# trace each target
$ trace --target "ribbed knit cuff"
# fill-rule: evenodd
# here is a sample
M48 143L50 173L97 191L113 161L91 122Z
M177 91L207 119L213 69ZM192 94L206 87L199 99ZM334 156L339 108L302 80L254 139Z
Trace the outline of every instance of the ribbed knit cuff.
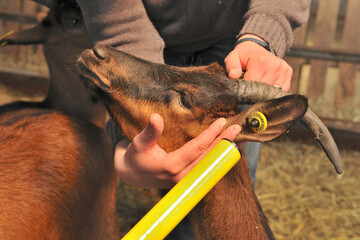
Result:
M282 25L275 19L263 14L254 14L256 15L249 16L246 20L244 25L237 37L239 37L245 34L252 34L257 36L268 42L270 46L275 52L276 56L283 57L287 49L291 46L293 39L292 34L286 34L286 32L292 32L291 28L287 29L284 29Z

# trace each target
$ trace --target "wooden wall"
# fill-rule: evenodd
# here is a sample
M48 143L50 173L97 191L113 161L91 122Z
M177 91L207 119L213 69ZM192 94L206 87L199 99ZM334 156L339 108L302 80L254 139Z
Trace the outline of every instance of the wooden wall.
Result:
M310 18L308 23L294 32L294 42L293 47L285 58L293 68L294 72L291 91L306 95L310 99L311 107L320 115L324 118L328 118L332 120L342 120L342 123L346 123L353 122L355 127L360 121L360 13L360 0L313 0Z

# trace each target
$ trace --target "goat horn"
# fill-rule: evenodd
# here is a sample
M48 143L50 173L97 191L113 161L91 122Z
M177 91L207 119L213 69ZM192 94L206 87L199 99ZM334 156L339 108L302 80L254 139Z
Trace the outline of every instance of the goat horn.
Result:
M33 1L40 4L45 6L49 8L51 8L53 5L53 1L51 0L31 0Z
M15 33L14 32L12 29L11 31L10 31L4 35L2 36L0 36L0 47L2 47L8 44L8 40L6 38Z
M315 136L315 138L319 143L338 173L341 174L343 171L342 163L339 151L333 138L328 129L322 121L318 118L314 112L309 109L307 111L301 120L301 123L307 127ZM279 88L266 84L254 81L238 80L238 95L242 97L242 102L246 104L252 104L261 101L263 101L281 97L291 94L283 91Z

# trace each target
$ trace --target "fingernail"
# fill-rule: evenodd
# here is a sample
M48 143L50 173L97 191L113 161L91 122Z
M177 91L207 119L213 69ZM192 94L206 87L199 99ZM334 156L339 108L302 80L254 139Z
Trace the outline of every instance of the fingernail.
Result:
M235 125L231 126L232 130L231 128L232 135L233 133L234 139L241 131L241 127L238 125Z
M241 74L242 73L239 73L236 69L232 68L234 69L230 69L228 72L228 77L231 78L240 78Z
M229 78L233 78L233 77L236 73L235 69L230 69L228 72L228 76Z
M225 118L221 118L217 121L219 121L219 125L223 128L226 124L227 120Z

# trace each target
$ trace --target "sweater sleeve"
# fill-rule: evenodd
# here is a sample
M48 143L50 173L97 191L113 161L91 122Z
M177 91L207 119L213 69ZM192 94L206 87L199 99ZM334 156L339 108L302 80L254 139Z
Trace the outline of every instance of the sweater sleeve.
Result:
M141 0L77 0L82 12L85 23L89 34L95 45L110 45L118 49L138 57L158 63L163 63L163 53L164 43L162 39L151 22L147 15L143 4Z
M249 9L244 17L245 23L238 36L239 37L245 34L253 34L260 37L270 44L276 55L280 57L283 57L292 44L293 40L293 35L292 31L303 24L308 20L311 0L250 0Z

